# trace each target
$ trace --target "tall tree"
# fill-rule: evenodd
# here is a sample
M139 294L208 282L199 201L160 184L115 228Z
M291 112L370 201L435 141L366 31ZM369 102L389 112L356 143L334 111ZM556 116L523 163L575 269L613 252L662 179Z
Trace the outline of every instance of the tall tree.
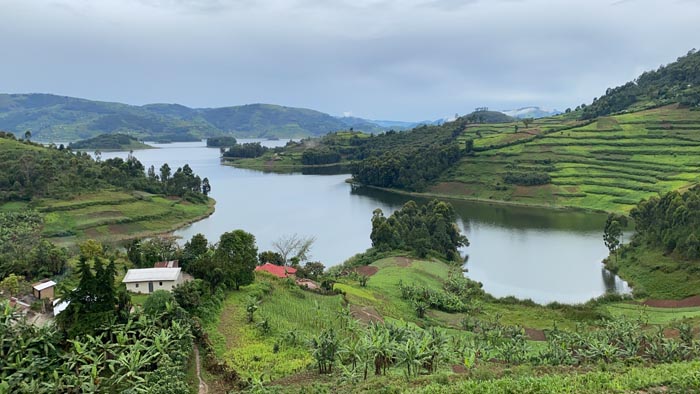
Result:
M254 279L254 270L256 266L257 258L257 248L255 244L255 236L242 230L235 230L222 234L213 257L215 265L221 272L223 276L223 283L238 290L240 286L252 283Z
M624 215L610 214L608 217L604 228L603 237L604 242L610 253L615 255L617 261L617 251L622 244L623 228L627 226L627 219Z
M292 258L295 258L299 261L307 261L310 257L310 251L315 240L314 236L307 237L303 237L296 234L282 236L272 243L273 247L282 257L285 264L289 264Z

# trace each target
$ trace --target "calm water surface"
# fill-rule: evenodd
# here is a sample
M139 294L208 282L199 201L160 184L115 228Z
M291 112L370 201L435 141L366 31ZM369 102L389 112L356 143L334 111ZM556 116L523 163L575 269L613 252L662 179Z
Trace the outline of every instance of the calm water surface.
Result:
M210 217L175 233L187 240L196 233L202 233L213 243L224 232L240 228L255 234L259 251L271 249L271 243L282 235L295 234L316 237L311 257L329 266L337 264L370 246L371 216L374 209L381 208L387 216L410 198L405 196L364 188L353 188L345 182L349 175L312 175L267 173L221 165L217 148L206 148L205 143L175 143L171 144L150 144L161 149L137 151L133 154L147 167L154 165L157 169L166 161L173 170L188 163L200 177L208 177L212 186L211 196L217 200L216 212ZM464 250L470 277L483 283L486 290L496 296L514 295L520 298L529 298L542 303L556 301L567 303L581 302L609 291L628 291L627 284L604 270L601 261L608 253L601 239L605 215L456 201L452 201L459 218L458 223L472 244ZM125 157L127 152L104 152L102 158ZM281 146L287 141L261 141L266 146Z

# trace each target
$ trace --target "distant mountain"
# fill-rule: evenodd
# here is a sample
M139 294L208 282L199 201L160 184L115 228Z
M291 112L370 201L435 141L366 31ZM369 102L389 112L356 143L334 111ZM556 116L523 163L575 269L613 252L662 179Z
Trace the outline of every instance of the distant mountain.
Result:
M329 132L353 128L359 131L380 132L386 129L374 123L358 119L351 122L314 110L266 104L255 104L218 108L191 108L177 104L151 104L140 106L90 100L46 94L0 94L0 130L7 130L20 135L30 129L35 140L73 141L90 138L103 134L128 134L143 140L168 141L193 141L208 137L230 135L238 137L286 138L324 135Z
M563 113L555 109L553 110L546 110L536 106L531 106L511 110L507 110L501 111L505 114L514 118L522 119L527 118L540 118L552 116L557 115Z
M435 120L426 120L417 122L386 120L375 120L352 117L339 117L342 121L349 125L367 123L383 131L392 129L396 131L408 130L423 125L440 125L450 120L449 119L443 118Z

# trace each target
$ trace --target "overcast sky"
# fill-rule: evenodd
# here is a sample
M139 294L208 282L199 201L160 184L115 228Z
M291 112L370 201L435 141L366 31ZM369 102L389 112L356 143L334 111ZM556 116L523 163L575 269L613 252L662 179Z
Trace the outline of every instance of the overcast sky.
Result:
M335 115L347 114L374 119L421 120L471 112L478 105L502 110L531 105L562 109L590 101L610 87L620 85L644 71L672 61L700 43L700 0L585 0L579 1L507 0L71 0L0 0L0 92L13 93L42 92L141 105L155 102L178 103L194 107L212 107L261 102L312 108Z

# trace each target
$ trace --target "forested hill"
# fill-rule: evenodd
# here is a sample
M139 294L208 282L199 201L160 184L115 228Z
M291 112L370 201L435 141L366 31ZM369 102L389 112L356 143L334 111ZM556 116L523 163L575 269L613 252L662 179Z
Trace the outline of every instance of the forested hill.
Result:
M166 165L157 173L153 166L147 173L144 167L133 155L126 160L115 158L102 161L94 159L86 153L74 153L60 147L47 147L27 141L16 140L12 134L0 131L0 162L2 166L0 172L0 203L19 200L28 201L39 198L65 199L78 194L108 190L133 190L151 193L181 196L196 202L207 201L203 194L203 183L209 183L195 175L188 165L173 171Z
M608 88L604 95L596 99L589 105L583 105L578 108L581 119L591 119L596 117L608 115L626 110L642 109L674 103L692 107L700 106L700 53L693 49L687 55L680 57L676 61L655 70L644 72L635 80L615 88Z
M142 139L165 142L174 141L193 141L212 136L232 135L238 137L293 137L316 136L350 127L367 132L377 132L385 129L370 122L355 121L351 127L343 119L313 110L265 104L256 104L218 108L197 109L175 104L154 104L138 106L45 94L0 94L0 130L7 130L22 136L29 129L35 139L50 141L72 141L94 137L100 134L126 133Z

